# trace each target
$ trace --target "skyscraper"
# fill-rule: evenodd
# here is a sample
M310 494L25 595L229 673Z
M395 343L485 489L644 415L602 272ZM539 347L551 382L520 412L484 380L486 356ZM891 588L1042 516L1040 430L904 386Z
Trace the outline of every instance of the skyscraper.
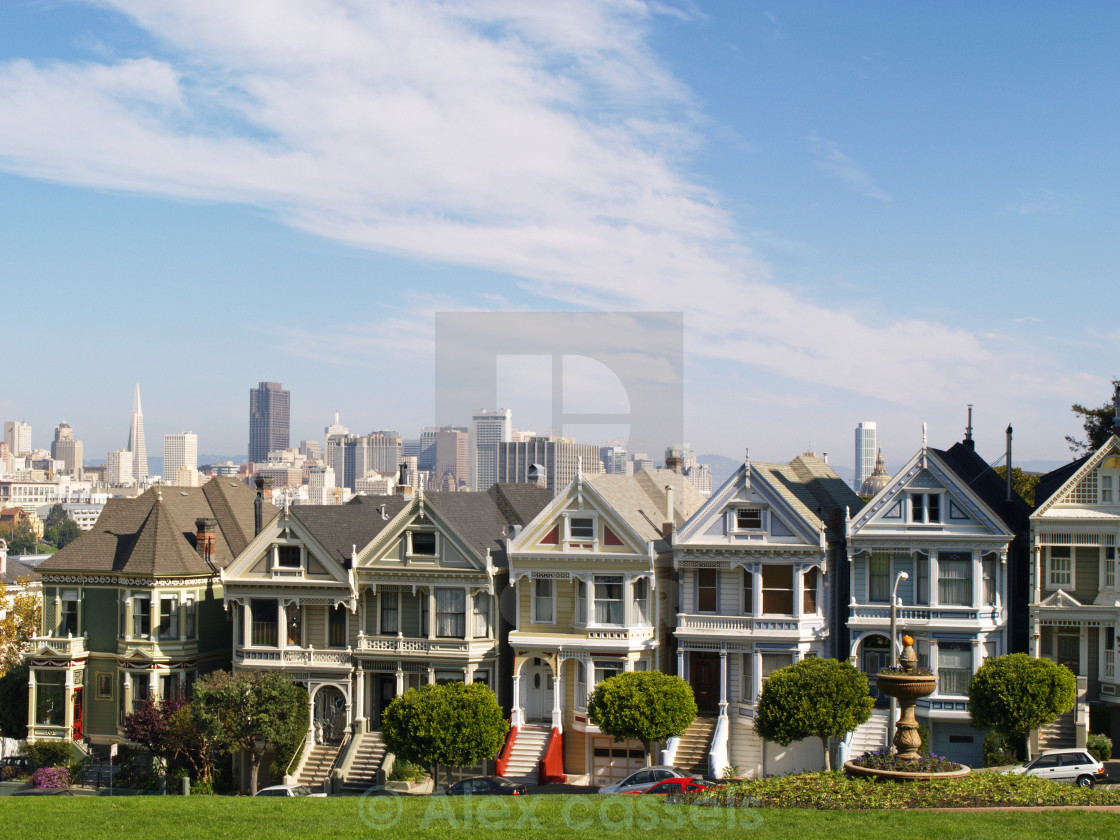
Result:
M19 456L31 453L32 449L31 440L31 426L25 422L19 421L9 421L4 423L4 438L9 447L9 451L12 456Z
M64 471L80 481L83 464L83 445L81 441L74 440L72 427L64 421L56 427L54 440L51 445L51 459L64 462Z
M138 382L135 387L134 402L132 411L128 444L127 450L132 454L132 476L138 485L148 474L148 465L139 387Z
M858 493L867 477L871 475L875 468L876 458L878 452L876 423L872 421L863 421L855 428L855 464L853 484L854 490Z
M185 432L178 434L165 434L163 441L163 473L162 477L165 484L178 484L178 470L183 467L193 470L197 470L198 441L197 435L191 432Z
M469 486L474 491L487 491L497 481L497 444L511 441L512 425L512 412L508 409L500 409L492 412L485 409L477 409L473 415L469 433L468 454Z
M290 444L290 392L282 389L281 383L269 382L260 382L258 388L250 389L250 421L248 458L251 463L266 463L268 451L288 449Z

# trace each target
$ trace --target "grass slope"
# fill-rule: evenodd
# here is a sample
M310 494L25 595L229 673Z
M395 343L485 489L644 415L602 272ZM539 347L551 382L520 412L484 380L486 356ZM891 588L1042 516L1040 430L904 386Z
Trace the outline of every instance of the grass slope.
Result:
M482 797L472 801L442 797L387 797L284 800L216 797L38 798L5 798L0 801L0 816L6 837L39 837L54 840L117 840L121 837L169 837L178 840L221 838L363 838L427 838L453 835L492 838L546 836L551 840L607 834L612 837L648 837L653 831L665 840L701 838L797 838L878 837L943 839L948 837L1001 838L1020 836L1085 840L1120 837L1120 815L1100 812L1068 811L939 813L907 810L855 812L796 809L730 809L666 805L660 798L584 796Z

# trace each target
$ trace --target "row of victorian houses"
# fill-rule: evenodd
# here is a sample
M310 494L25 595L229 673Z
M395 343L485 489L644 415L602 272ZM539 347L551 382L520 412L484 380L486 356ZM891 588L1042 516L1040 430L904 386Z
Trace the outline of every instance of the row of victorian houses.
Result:
M758 738L752 721L763 683L774 670L811 656L846 658L871 677L890 659L889 614L895 599L899 631L913 635L920 659L939 675L938 690L918 708L936 752L977 764L984 734L969 727L966 683L986 658L1020 650L1068 664L1079 677L1079 708L1042 738L1044 743L1084 739L1089 699L1119 704L1116 652L1120 613L1115 554L1120 522L1120 439L1043 479L1034 514L978 453L969 435L945 451L923 445L893 478L880 471L877 493L864 503L823 460L807 453L785 464L745 461L708 499L674 469L644 470L635 476L581 475L555 496L538 486L500 484L485 492L356 497L349 505L277 508L240 481L217 477L201 488L154 488L134 500L110 500L95 528L40 566L44 591L43 631L30 654L30 739L87 737L95 746L121 738L123 718L141 698L187 691L199 674L218 667L284 670L308 688L312 708L309 747L288 775L317 782L327 773L350 790L371 784L385 764L378 733L381 712L394 697L425 682L485 682L510 714L511 737L494 764L505 775L603 785L642 765L642 746L605 737L587 716L586 697L598 682L618 672L656 669L684 677L693 687L701 716L686 734L665 744L664 759L684 770L718 775L730 764L749 776L821 767L823 756L815 739L783 748ZM886 712L838 745L842 753L884 744Z

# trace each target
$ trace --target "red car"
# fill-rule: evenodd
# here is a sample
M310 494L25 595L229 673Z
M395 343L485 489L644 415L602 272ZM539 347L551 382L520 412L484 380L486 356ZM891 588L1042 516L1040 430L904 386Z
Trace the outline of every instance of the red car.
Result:
M659 795L669 795L699 792L714 786L713 784L692 778L678 777L661 781L641 791L632 791L628 793L639 793Z

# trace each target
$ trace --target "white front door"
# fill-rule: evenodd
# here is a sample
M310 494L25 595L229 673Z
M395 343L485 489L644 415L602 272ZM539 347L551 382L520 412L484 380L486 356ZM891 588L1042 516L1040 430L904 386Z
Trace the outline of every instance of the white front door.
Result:
M528 688L525 708L527 719L531 721L551 720L554 697L554 681L550 667L542 661L540 664L531 664L526 667Z

